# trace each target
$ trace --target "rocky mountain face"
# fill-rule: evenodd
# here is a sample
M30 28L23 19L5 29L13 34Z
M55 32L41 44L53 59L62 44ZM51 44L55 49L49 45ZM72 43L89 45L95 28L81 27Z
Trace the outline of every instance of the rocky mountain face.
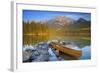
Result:
M64 27L65 26L69 26L69 25L74 23L76 21L73 19L68 17L62 16L58 16L52 19L47 21L46 23L47 23L49 27L58 28Z
M88 28L89 27L90 28L90 24L91 24L91 22L84 19L84 18L80 18L76 21L73 26L70 26L74 28ZM75 25L75 26L74 26Z
M90 21L85 20L84 18L80 18L77 20L75 20L71 18L64 16L58 16L50 20L46 21L46 23L49 27L54 28L79 28L84 27L82 28L90 26Z
M80 23L81 22L82 23L83 21L83 23L88 21L82 18L80 18L76 21Z

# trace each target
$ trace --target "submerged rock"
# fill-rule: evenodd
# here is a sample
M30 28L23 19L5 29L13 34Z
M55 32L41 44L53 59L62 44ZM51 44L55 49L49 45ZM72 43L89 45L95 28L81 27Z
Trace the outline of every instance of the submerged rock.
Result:
M36 45L35 44L35 49L32 48L34 47L27 47L29 46L26 47L27 49L23 51L23 61L25 62L29 62L32 61L30 62L34 61L32 62L36 61L34 62L43 61L48 61L49 59L49 55L50 57L48 50L48 44L46 43L40 43ZM31 49L30 50L30 48L31 48Z
M32 54L32 52L23 51L23 62L25 62L29 61L30 58Z
M36 58L37 59L31 60L34 62L46 61L50 60L49 59L49 55L41 54L41 55Z
M52 61L58 61L58 58L57 57L51 48L48 49L50 50L48 50L50 55L49 60Z

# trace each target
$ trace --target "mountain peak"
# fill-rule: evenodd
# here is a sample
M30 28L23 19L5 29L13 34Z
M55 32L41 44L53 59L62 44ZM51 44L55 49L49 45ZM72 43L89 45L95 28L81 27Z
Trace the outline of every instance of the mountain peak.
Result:
M83 18L80 18L76 21L79 22L86 22L88 21Z
M60 28L65 26L69 26L69 25L74 23L75 21L75 20L69 17L65 16L57 16L51 19L52 20L47 21L47 24L51 27L56 28Z
M56 23L59 25L63 26L66 25L72 24L74 21L74 20L68 17L64 16L58 16L53 19L55 22Z

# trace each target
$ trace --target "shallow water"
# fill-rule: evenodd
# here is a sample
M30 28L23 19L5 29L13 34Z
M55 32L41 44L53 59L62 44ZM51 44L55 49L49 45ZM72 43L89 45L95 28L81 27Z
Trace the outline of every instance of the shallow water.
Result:
M85 59L91 59L91 47L90 46L86 46L82 48L82 57L80 59L84 60Z

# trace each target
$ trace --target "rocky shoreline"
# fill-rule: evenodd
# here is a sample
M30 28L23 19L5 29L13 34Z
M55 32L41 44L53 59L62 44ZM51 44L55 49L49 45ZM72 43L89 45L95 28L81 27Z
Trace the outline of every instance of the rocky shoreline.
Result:
M41 42L35 45L24 45L23 48L23 53L22 51L23 55L23 63L30 62L43 62L47 61L45 62L52 61L62 61L66 59L69 60L73 60L76 58L70 57L69 56L62 54L61 56L59 52L59 51L52 49L52 47L50 45L51 42ZM82 57L79 59L90 59L91 55L90 47L88 46L87 48L86 46L82 48L84 49L79 49L77 46L73 45L74 49L78 50L76 49L82 50ZM65 45L67 43L63 42L65 43L61 43ZM69 46L70 48L70 45L66 45ZM70 44L72 44L71 42Z
M32 45L28 46L30 45L24 46L23 55L23 62L34 62L47 61L52 61L50 60L54 61L58 61L59 59L57 57L57 52L53 52L53 51L49 46L49 44L45 43L38 43L40 44L33 46Z

